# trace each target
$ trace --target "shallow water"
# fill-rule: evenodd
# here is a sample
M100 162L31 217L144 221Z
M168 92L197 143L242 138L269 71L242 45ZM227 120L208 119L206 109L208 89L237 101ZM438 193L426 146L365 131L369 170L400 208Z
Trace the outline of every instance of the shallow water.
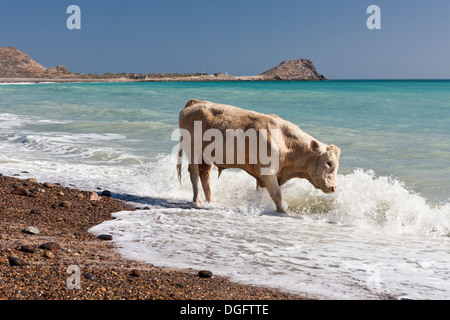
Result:
M0 174L20 173L23 178L34 177L41 181L52 181L85 189L105 188L111 190L115 196L151 209L114 214L117 218L92 228L93 233L112 233L119 251L129 257L158 265L207 269L238 281L274 287L324 298L376 298L379 293L389 294L397 298L426 299L448 299L450 295L450 201L450 131L450 81L333 81L327 82L124 83L0 85ZM185 162L181 186L176 177L176 157L170 154L177 142L170 139L177 124L178 113L189 98L205 99L278 115L291 121L322 142L337 144L342 150L338 192L327 196L302 179L290 180L282 189L284 201L290 216L275 213L273 204L265 190L256 190L254 180L242 171L226 170L218 180L213 173L212 184L216 202L195 207L190 203L192 193Z

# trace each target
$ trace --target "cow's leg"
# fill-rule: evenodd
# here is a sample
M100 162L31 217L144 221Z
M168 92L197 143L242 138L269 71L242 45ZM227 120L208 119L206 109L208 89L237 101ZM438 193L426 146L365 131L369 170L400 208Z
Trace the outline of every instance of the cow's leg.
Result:
M190 178L193 188L193 202L200 203L201 203L198 190L199 170L199 165L197 164L189 164L189 168L188 169L190 173Z
M282 205L282 198L280 186L278 184L278 180L276 176L274 175L262 175L261 179L268 191L270 196L275 203L277 211L283 213L287 213L284 209Z
M265 187L264 183L260 180L256 179L256 190L259 190L261 188L265 188Z
M210 180L212 168L212 165L204 162L199 166L199 173L202 186L205 196L207 202L212 202L213 200L210 184Z

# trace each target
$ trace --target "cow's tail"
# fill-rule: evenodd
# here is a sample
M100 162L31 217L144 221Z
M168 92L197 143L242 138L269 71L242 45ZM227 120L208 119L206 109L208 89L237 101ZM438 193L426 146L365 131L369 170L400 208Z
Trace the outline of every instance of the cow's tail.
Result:
M181 137L180 140L180 146L178 154L177 163L177 170L179 183L181 184L181 176L182 164L182 160L183 150L181 142ZM186 103L185 108L187 108L201 101L198 100L196 99L191 99Z
M179 183L181 184L181 180L182 162L183 149L180 142L180 146L177 159L177 171Z

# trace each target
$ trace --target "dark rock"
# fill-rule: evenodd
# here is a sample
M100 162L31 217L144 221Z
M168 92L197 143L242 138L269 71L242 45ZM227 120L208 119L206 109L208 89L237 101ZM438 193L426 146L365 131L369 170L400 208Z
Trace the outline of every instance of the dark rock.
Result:
M23 252L31 253L35 253L37 250L35 246L31 245L22 245L20 249Z
M48 243L44 243L39 246L40 249L49 250L49 251L58 252L59 249L61 248L59 244L55 242L46 242Z
M28 191L22 188L14 188L10 193L12 194L25 196L29 196L31 194Z
M108 190L104 190L101 194L101 196L110 197L112 196L112 193Z
M22 266L27 265L27 262L24 260L17 257L9 256L11 257L8 257L9 262L11 266Z
M29 212L32 214L36 215L40 215L41 213L41 211L36 209L33 209Z
M108 241L113 239L112 235L106 234L102 234L96 237L99 239L104 240Z
M202 278L211 278L213 275L213 273L209 271L205 270L202 270L198 272L198 276Z
M92 273L89 272L85 274L84 277L89 280L95 281L96 279L95 275Z

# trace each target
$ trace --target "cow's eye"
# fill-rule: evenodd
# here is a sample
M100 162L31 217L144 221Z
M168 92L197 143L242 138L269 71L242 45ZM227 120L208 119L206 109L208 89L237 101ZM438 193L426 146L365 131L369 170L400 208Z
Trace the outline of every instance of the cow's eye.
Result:
M328 168L332 168L333 167L333 163L330 161L329 160L326 164Z

